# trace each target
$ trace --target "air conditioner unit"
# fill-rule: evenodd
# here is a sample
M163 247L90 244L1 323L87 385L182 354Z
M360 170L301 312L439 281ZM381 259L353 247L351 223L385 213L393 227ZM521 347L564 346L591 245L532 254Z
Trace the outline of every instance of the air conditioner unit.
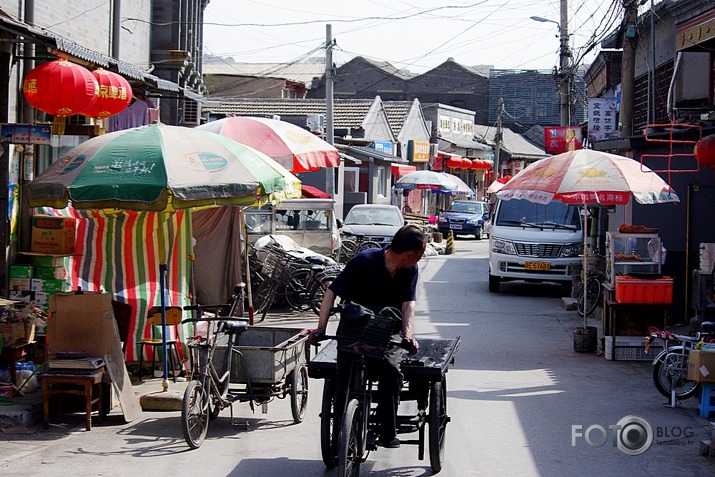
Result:
M183 125L189 125L196 126L201 124L201 105L199 102L189 99L184 99L184 114Z
M279 121L281 120L281 116L279 115L273 115L272 114L271 119Z
M324 115L320 114L308 114L307 116L306 125L311 133L323 133L325 129L325 119Z

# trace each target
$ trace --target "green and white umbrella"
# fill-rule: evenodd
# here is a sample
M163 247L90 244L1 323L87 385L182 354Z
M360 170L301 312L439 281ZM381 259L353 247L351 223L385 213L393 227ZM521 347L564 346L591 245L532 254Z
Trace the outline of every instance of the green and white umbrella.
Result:
M178 209L216 205L249 205L301 197L300 180L268 156L254 149L217 134L183 127L155 124L110 133L92 138L74 148L28 184L28 199L31 207L51 207L60 209L70 206L76 209L103 209L172 212ZM160 238L160 275L163 351L164 389L168 388L167 376L166 311L164 276L167 270L162 241Z
M29 205L63 208L69 205L77 209L122 209L152 211L172 211L177 209L213 205L245 205L300 196L300 180L265 154L217 134L181 127L155 124L110 133L90 139L74 148L52 165L28 185Z

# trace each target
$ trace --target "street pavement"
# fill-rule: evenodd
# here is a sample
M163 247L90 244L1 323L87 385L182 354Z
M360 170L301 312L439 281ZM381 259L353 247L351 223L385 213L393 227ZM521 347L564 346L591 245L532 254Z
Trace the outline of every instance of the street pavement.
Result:
M650 362L605 360L603 355L573 352L572 328L582 326L582 318L562 306L560 287L506 282L499 294L487 292L487 241L457 239L454 255L425 257L421 263L416 329L418 338L462 338L454 366L447 372L448 406L447 447L442 476L636 476L670 475L710 476L715 474L715 461L699 455L700 441L709 437L708 420L698 416L696 399L687 400L672 409L654 387ZM325 470L320 453L319 415L323 381L311 379L308 413L303 424L293 424L288 399L270 402L265 415L259 405L253 414L247 403L235 404L233 424L228 409L210 423L207 438L199 450L190 451L182 436L179 412L145 412L134 422L124 423L118 410L86 432L81 414L69 416L65 425L54 425L47 432L40 425L29 429L30 434L0 434L0 474L11 476L97 476L101 475L206 476L291 477L336 476L337 470ZM398 449L378 449L362 467L362 474L380 477L415 477L432 475L428 457L420 462L415 445L404 445ZM652 429L653 441L650 447L626 437L614 440L613 426L641 424L645 421ZM268 317L265 326L315 327L316 316L283 315ZM137 394L160 389L156 380L136 388ZM628 455L617 444L632 452L646 450L639 455ZM592 318L589 324L600 328L600 319ZM182 384L171 384L171 389L180 389ZM414 404L403 403L402 412Z

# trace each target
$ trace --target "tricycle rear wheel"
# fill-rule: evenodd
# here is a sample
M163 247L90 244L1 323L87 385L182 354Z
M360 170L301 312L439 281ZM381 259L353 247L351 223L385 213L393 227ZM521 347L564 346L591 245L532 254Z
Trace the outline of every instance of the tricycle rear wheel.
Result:
M208 425L210 403L208 394L199 381L192 380L188 385L185 391L182 403L182 428L183 434L187 443L191 449L196 449L200 447L207 433Z
M308 403L308 374L306 365L301 365L291 373L291 409L295 424L296 423L301 423L305 416Z
M334 411L335 391L335 384L333 379L325 379L323 391L322 404L320 416L321 420L321 448L322 458L326 468L331 469L337 465L338 459L338 441L339 431Z
M443 378L441 382L434 382L431 387L429 397L429 412L428 416L429 436L429 448L430 462L433 472L437 473L441 471L444 458L446 429L449 418L447 414L446 387L446 380Z
M358 477L362 460L362 420L360 404L356 399L352 399L348 404L344 416L344 420L341 425L339 445L340 449L338 461L339 470L337 474L341 477Z

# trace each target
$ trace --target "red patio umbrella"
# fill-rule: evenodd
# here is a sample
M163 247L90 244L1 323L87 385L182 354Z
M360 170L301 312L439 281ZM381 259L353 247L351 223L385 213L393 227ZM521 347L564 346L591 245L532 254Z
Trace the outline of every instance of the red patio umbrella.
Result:
M325 167L338 167L340 160L338 150L333 146L319 137L300 127L284 121L258 117L242 117L238 116L223 119L205 124L196 128L219 134L256 149L272 158L293 173L312 171Z

